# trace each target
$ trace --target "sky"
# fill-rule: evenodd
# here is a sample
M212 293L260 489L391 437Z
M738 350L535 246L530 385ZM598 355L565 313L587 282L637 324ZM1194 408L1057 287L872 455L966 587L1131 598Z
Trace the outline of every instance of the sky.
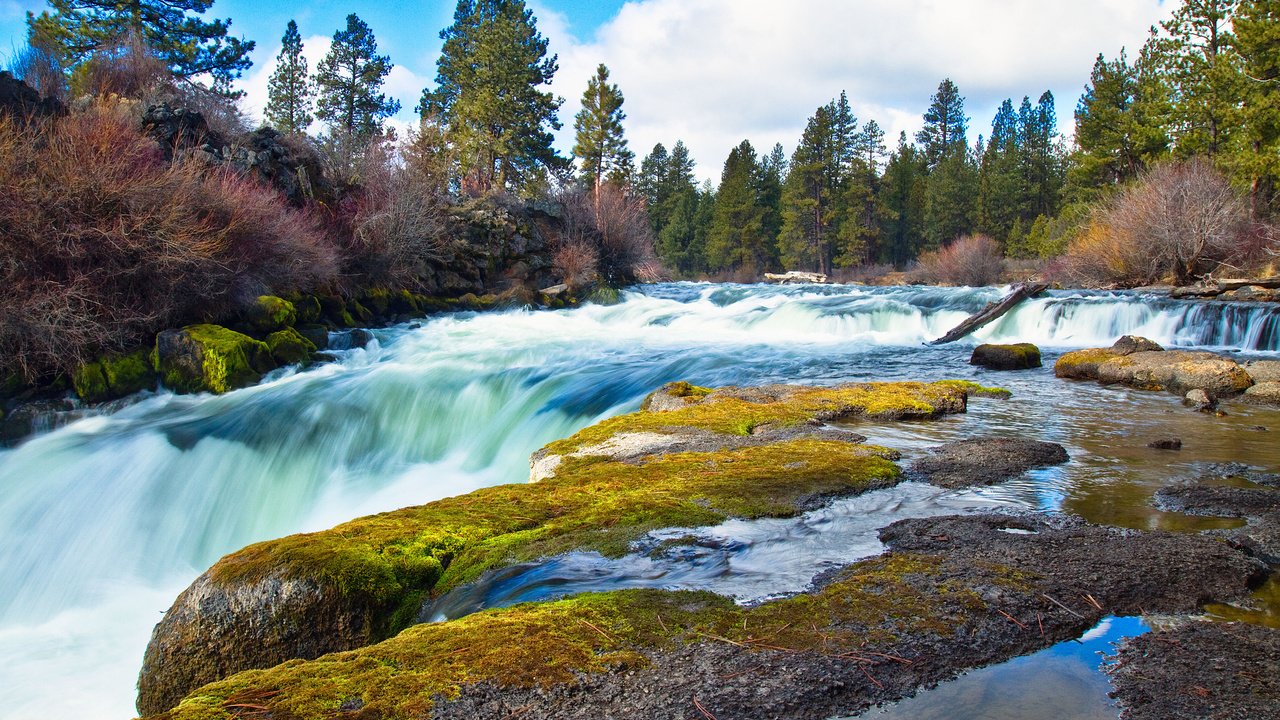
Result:
M550 90L565 100L556 145L566 156L573 145L572 122L587 82L600 62L606 64L625 98L627 139L639 162L659 141L669 148L679 138L690 148L699 178L717 180L727 152L745 138L762 154L780 142L789 155L813 111L845 90L858 120L876 119L892 149L900 131L913 135L941 79L951 77L966 98L971 140L989 132L991 120L1002 99L1038 98L1046 89L1055 95L1061 130L1070 134L1074 110L1098 52L1113 58L1125 46L1133 57L1152 25L1169 16L1174 0L720 0L528 0L560 66ZM247 113L259 118L283 30L290 18L297 20L312 71L349 12L356 12L374 31L380 50L396 64L383 89L403 104L394 124L408 128L423 88L433 84L441 30L450 24L455 2L448 0L389 1L385 0L216 0L208 16L232 19L232 34L257 41L253 66L242 79ZM46 7L41 0L0 0L0 56L7 57L25 41L24 12Z

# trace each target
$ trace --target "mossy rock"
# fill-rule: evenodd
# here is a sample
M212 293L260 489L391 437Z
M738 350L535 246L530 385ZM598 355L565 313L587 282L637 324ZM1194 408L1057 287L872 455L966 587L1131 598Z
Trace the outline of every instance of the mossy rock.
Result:
M157 337L155 355L158 371L164 385L178 392L192 393L201 392L223 393L259 382L262 374L275 367L268 344L218 325L202 324L160 333Z
M419 315L422 311L422 307L414 293L407 290L401 290L390 295L388 306L391 312L398 314Z
M312 343L317 350L322 350L327 349L329 342L328 337L329 331L326 326L319 324L300 324L295 328L300 335Z
M249 326L256 332L265 335L294 325L297 320L297 314L293 303L275 296L264 295L258 297L245 312L245 318Z
M974 349L970 360L971 364L994 370L1014 370L1038 368L1042 366L1041 354L1038 347L1030 343L1019 343L1015 344L981 344Z
M300 296L292 301L294 305L296 313L296 325L311 324L315 324L320 322L324 314L323 309L317 297L308 295L309 296Z
M608 306L621 303L621 294L618 289L608 285L601 284L594 286L586 296L585 300L591 303Z
M0 374L0 398L6 399L16 396L26 389L27 384L18 373L11 373L7 374Z
M375 324L377 318L374 313L359 301L353 300L348 306L351 315L355 320L352 325L360 324L364 326L369 326Z
M279 365L287 365L300 364L307 361L317 350L317 346L293 328L287 328L271 334L265 340L274 361Z
M97 361L83 365L72 372L72 386L79 397L86 402L96 403L123 397L154 387L156 376L146 350L139 350L129 354L103 357Z
M369 310L377 317L382 317L386 316L391 305L391 294L388 290L380 288L375 288L362 293L359 299L360 303Z

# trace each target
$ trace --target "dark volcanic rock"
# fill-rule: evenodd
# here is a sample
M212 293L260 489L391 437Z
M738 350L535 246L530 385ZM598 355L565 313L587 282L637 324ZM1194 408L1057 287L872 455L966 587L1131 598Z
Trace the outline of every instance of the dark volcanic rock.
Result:
M1258 720L1280 716L1280 630L1250 624L1191 622L1174 629L1157 631L1128 639L1116 656L1117 661L1110 672L1115 696L1122 708L1124 720Z
M1111 351L1118 355L1128 355L1138 352L1147 352L1162 351L1165 349L1157 343L1144 337L1138 336L1125 335L1118 339L1111 347Z
M1182 446L1182 442L1180 438L1164 438L1150 441L1146 446L1154 449L1169 450L1181 450Z
M994 370L1013 370L1037 368L1042 366L1040 349L1031 343L1019 343L1017 344L983 344L976 347L973 352L970 360L971 364Z
M1216 485L1189 485L1163 488L1155 494L1155 503L1160 508L1189 514L1245 518L1248 524L1243 528L1219 532L1260 558L1273 563L1280 563L1280 490L1268 488L1247 488Z
M21 122L31 119L65 114L66 108L54 98L42 98L38 92L6 71L0 71L0 115L7 115Z
M949 443L930 449L931 455L915 461L908 470L909 476L941 487L956 488L999 483L1013 478L1031 469L1060 464L1070 460L1066 450L1056 443L1019 439L997 438L980 438Z

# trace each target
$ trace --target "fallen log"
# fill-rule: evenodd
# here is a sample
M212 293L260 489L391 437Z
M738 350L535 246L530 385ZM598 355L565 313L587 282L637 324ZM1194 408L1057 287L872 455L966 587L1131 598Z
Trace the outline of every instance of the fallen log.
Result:
M1047 283L1024 283L1016 286L1007 296L996 302L990 303L981 310L968 318L943 336L928 343L930 345L938 345L953 342L962 338L991 322L1001 317L1026 299L1038 295L1047 289Z
M1270 278L1242 279L1222 279L1203 284L1173 288L1170 292L1170 297L1177 299L1192 297L1215 297L1223 293L1241 289L1245 287L1252 286L1268 289L1280 289L1280 276Z

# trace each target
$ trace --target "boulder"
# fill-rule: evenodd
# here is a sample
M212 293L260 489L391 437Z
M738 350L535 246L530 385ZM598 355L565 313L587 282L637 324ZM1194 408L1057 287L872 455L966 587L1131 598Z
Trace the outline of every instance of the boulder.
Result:
M1118 355L1128 355L1138 352L1153 352L1162 351L1165 349L1157 343L1144 337L1127 335L1118 339L1112 346L1111 351Z
M940 487L957 488L994 484L1013 479L1031 469L1061 464L1070 460L1066 451L1060 444L1023 439L999 438L980 438L949 443L930 449L930 455L915 461L909 468L909 476Z
M83 401L90 403L97 403L120 398L155 386L156 374L149 361L148 354L144 349L126 355L108 356L82 366L72 373L72 386Z
M1182 446L1182 442L1180 438L1162 438L1148 442L1147 447L1154 449L1167 450L1181 450Z
M304 363L316 352L317 346L293 328L286 328L268 335L265 341L271 353L273 359L279 366Z
M1016 370L1042 367L1041 354L1039 348L1030 343L1019 343L1017 344L983 344L976 347L973 352L970 360L971 364L994 370Z
M1233 360L1209 352L1191 351L1139 350L1127 352L1132 346L1127 343L1119 349L1087 349L1063 354L1055 365L1055 375L1062 378L1091 379L1108 384L1121 384L1140 389L1169 391L1183 393L1195 389L1205 390L1212 397L1227 397L1239 395L1255 382L1243 368Z
M22 123L29 119L62 115L66 114L66 108L54 98L42 98L38 92L6 71L0 71L0 116L9 116Z
M1259 360L1245 363L1244 368L1255 383L1280 382L1280 360Z
M1280 382L1263 382L1255 385L1247 389L1241 399L1247 402L1256 404L1280 406Z
M245 319L253 331L265 335L293 326L297 321L297 313L294 304L279 297L268 295L258 296L245 313Z
M316 324L301 324L295 328L299 334L314 345L317 350L323 350L329 347L328 330L324 325Z
M1213 398L1203 389L1194 389L1186 393L1183 403L1188 406L1198 411L1205 412L1211 412L1217 409L1217 401Z
M270 349L267 344L242 334L217 325L203 324L160 333L157 337L154 357L155 365L164 385L178 392L202 392L223 393L259 382L262 374L274 368Z

